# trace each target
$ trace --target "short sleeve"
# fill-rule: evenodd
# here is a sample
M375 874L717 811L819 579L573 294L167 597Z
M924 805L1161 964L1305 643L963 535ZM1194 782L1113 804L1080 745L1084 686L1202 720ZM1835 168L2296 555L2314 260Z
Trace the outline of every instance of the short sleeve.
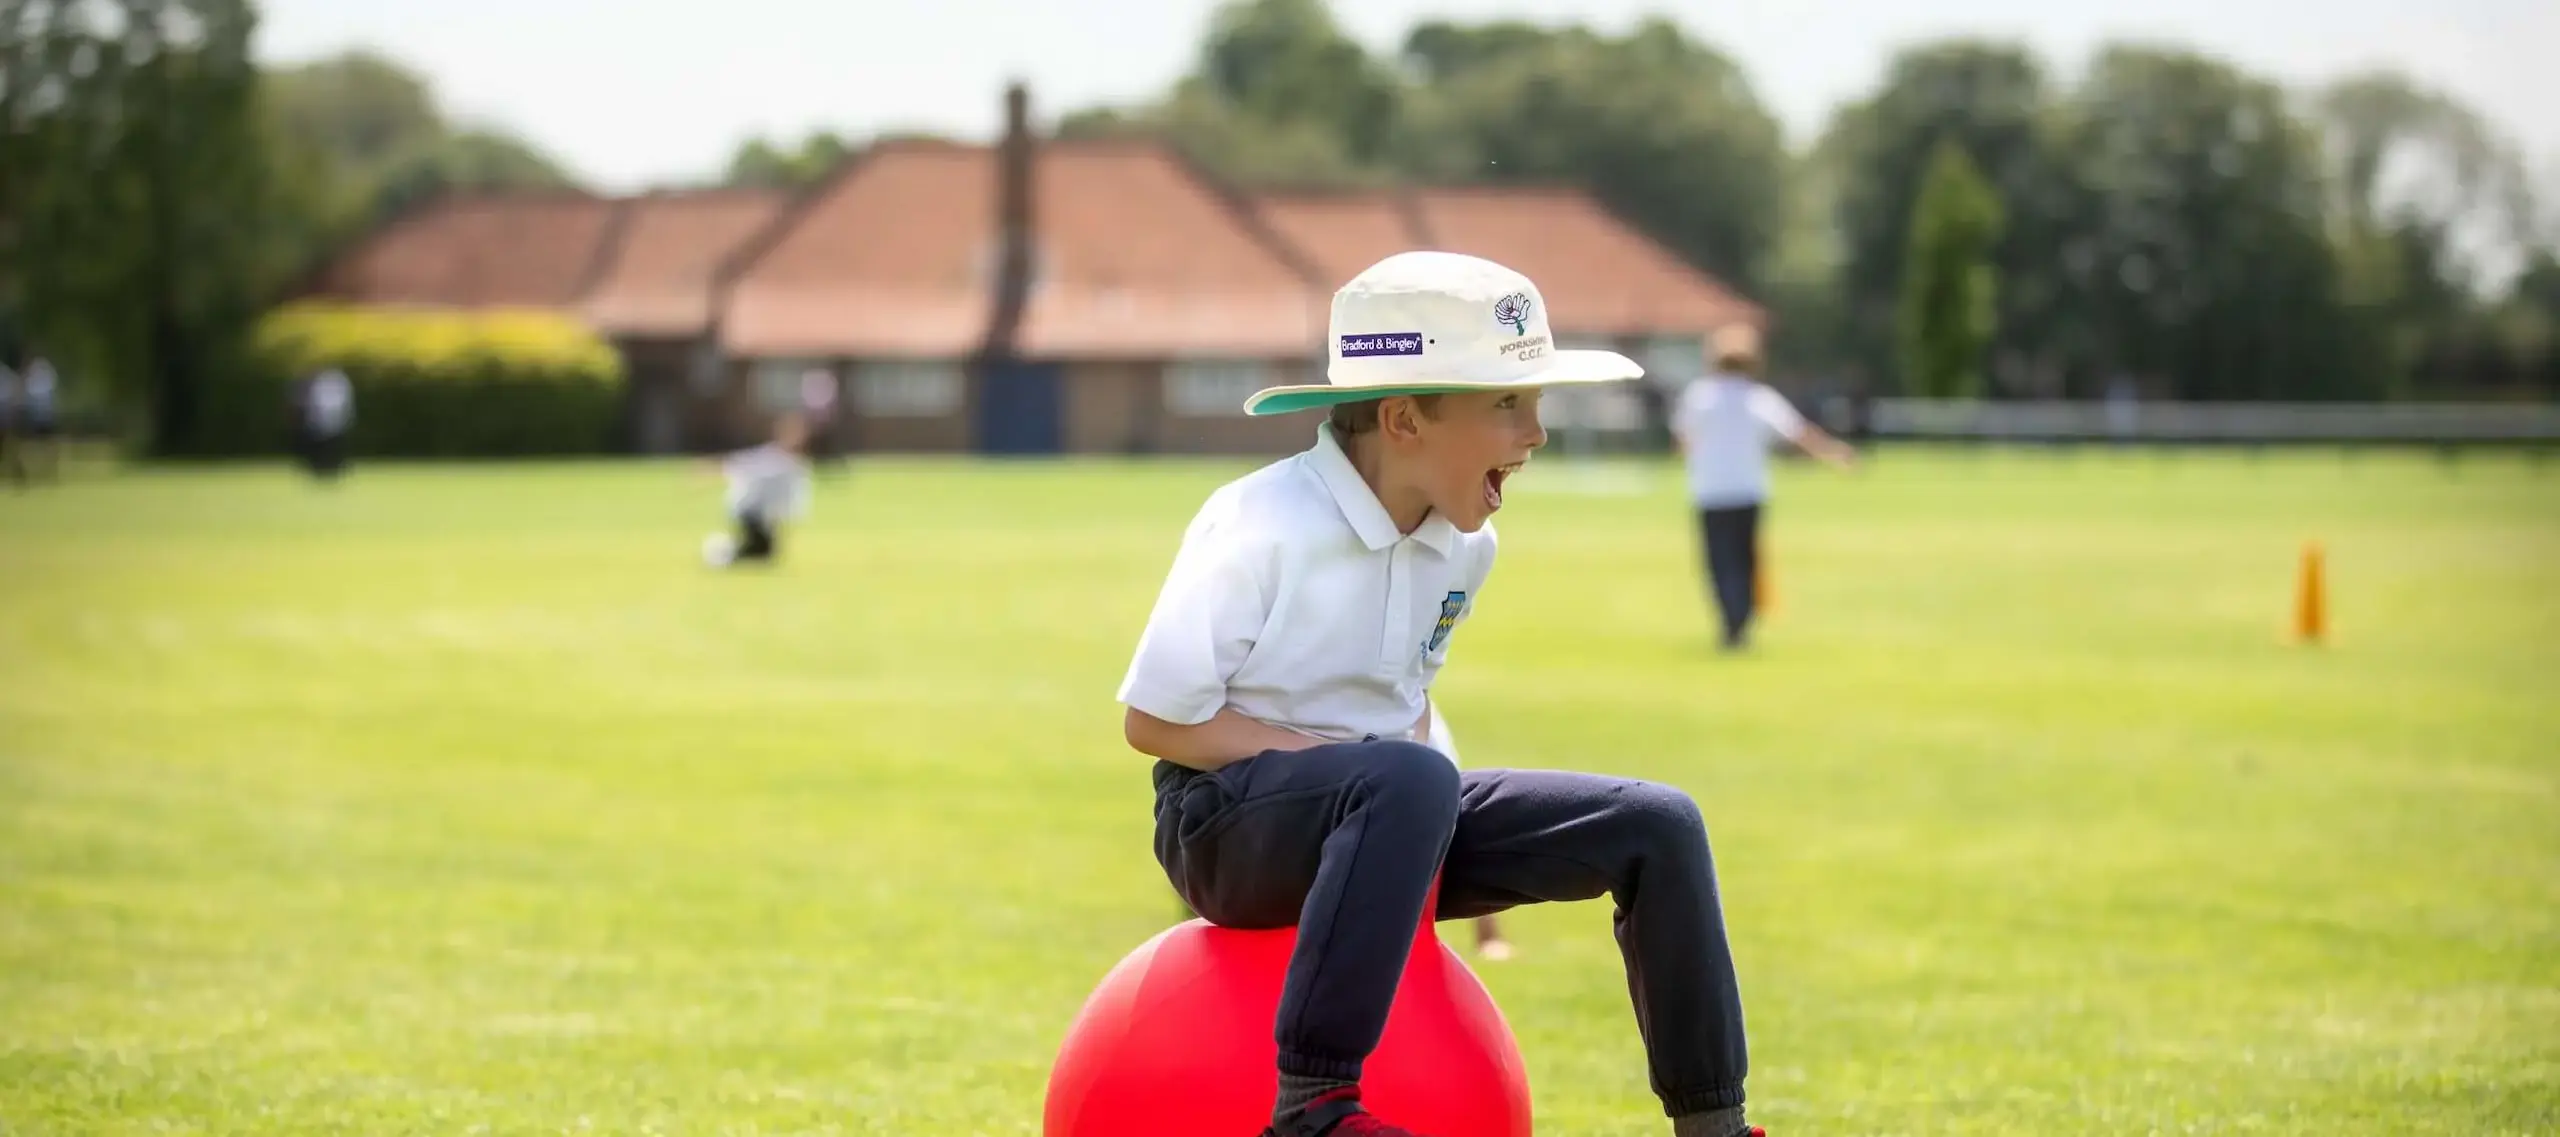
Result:
M1151 612L1118 695L1119 702L1159 719L1187 726L1205 722L1226 704L1226 689L1258 640L1270 609L1270 590L1263 561L1250 540L1213 522L1203 522L1187 535Z
M1805 420L1785 397L1770 387L1760 385L1752 388L1748 404L1753 415L1781 437L1792 437L1801 431Z

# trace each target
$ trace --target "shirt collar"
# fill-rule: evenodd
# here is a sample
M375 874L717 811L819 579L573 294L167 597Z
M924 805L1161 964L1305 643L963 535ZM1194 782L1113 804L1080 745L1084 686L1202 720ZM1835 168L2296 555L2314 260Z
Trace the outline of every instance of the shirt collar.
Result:
M1307 459L1320 480L1358 536L1371 551L1384 551L1405 538L1337 441L1329 424L1319 423L1317 444L1307 452ZM1429 513L1410 537L1442 555L1449 556L1456 533L1454 526L1435 510Z

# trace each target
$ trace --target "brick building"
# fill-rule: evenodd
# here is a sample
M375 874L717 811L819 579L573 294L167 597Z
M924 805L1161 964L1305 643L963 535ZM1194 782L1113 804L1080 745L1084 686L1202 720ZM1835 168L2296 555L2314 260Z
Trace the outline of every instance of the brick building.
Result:
M1499 259L1539 280L1561 343L1621 349L1670 381L1696 374L1704 337L1729 322L1763 323L1763 311L1623 224L1579 190L1539 187L1418 188L1371 192L1246 194L1155 140L1042 140L1019 88L1007 93L1007 129L994 146L910 140L875 145L795 200L762 191L708 190L608 199L569 194L488 195L435 202L383 229L324 272L318 292L356 302L540 306L584 317L615 342L631 365L634 445L651 452L733 445L760 434L771 414L797 405L803 375L821 369L841 379L839 433L863 450L1016 453L1273 453L1302 446L1314 425L1307 415L1249 418L1239 408L1250 391L1316 373L1331 291L1366 265L1404 248L1440 248ZM1551 415L1559 424L1623 428L1659 417L1659 388L1634 386L1551 396Z

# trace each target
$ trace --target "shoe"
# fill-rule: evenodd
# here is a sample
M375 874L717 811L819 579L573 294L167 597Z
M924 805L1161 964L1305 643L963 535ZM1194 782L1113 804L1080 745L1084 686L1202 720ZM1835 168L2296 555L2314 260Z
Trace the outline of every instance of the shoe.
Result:
M1275 1128L1266 1128L1262 1137L1431 1137L1431 1135L1391 1125L1364 1110L1355 1091L1338 1092L1309 1109L1286 1133Z
M724 567L732 563L735 557L735 543L727 534L714 533L706 536L702 545L702 557L705 563L712 567Z
M1349 1114L1329 1129L1322 1131L1323 1137L1429 1137L1420 1133L1391 1125L1364 1111Z
M1276 1129L1266 1128L1260 1137L1431 1137L1426 1134L1393 1126L1364 1111L1355 1110L1324 1128L1297 1127L1285 1134ZM1753 1137L1765 1137L1754 1130Z

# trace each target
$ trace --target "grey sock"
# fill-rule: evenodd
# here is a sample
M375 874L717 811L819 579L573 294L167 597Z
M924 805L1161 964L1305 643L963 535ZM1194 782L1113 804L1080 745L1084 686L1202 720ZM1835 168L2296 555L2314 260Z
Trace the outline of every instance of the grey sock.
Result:
M1294 1127L1309 1110L1320 1103L1338 1098L1346 1092L1357 1097L1356 1083L1333 1079L1300 1076L1282 1072L1279 1078L1279 1091L1273 1118L1273 1128L1285 1137L1295 1132Z
M1750 1132L1744 1120L1744 1111L1741 1106L1693 1113L1674 1119L1674 1137L1744 1137Z

